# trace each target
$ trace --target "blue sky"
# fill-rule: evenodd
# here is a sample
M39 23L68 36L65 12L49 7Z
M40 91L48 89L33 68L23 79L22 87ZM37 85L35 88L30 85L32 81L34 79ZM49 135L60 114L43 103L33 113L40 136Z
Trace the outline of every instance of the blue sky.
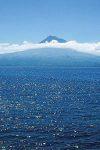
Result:
M59 37L63 38L67 40L77 40L81 42L93 42L100 41L100 0L0 0L0 42L21 42L25 40L34 42L38 42L45 38L46 36L51 35L55 35Z

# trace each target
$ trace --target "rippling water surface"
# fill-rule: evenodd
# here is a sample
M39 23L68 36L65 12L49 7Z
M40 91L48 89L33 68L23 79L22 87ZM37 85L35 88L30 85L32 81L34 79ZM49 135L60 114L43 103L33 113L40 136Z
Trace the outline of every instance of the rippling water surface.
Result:
M100 68L51 68L38 68L32 67L28 68L26 67L22 68L18 67L18 68L2 67L0 70L0 150L63 150L92 150L100 150Z

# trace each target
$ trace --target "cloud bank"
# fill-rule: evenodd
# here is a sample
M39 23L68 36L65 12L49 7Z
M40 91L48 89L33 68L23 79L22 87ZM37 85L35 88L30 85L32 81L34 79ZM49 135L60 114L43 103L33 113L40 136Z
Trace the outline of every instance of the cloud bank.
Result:
M0 43L0 54L10 53L23 51L31 49L35 50L39 48L64 48L65 50L69 49L73 49L73 50L81 52L86 53L92 54L100 56L100 42L90 43L80 43L76 41L69 41L65 43L58 43L57 41L53 41L49 43L33 44L35 43L25 41L20 44L16 44L4 43Z

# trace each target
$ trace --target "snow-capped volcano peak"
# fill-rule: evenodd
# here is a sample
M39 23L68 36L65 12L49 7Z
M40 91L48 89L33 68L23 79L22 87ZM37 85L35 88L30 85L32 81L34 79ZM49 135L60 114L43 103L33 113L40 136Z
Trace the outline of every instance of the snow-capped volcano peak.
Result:
M40 42L41 43L52 43L50 42L55 43L66 43L66 40L59 38L55 36L50 36L52 35L49 36Z

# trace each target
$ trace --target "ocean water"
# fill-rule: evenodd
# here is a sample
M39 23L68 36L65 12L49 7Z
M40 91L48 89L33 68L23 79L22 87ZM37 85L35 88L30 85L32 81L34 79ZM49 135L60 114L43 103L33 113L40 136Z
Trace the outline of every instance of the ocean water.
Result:
M1 67L0 70L0 150L78 150L100 150L100 68L50 68L22 67L24 68L18 67Z

